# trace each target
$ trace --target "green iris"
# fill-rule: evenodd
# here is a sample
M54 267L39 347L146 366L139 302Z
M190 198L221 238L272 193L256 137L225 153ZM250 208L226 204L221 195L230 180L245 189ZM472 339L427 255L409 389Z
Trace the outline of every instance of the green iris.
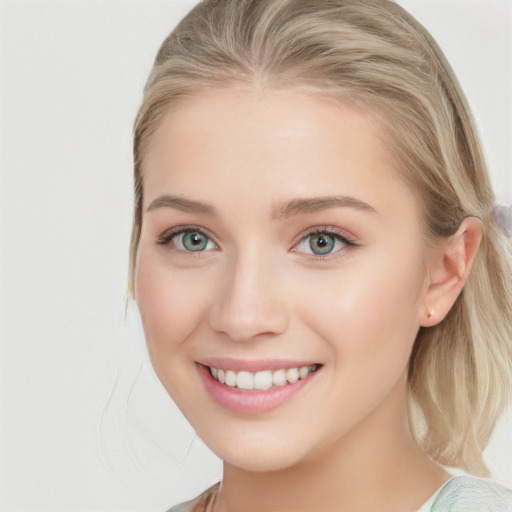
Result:
M195 231L191 231L183 234L182 239L182 243L186 250L195 252L204 251L207 247L209 240L207 236L199 232Z
M313 254L319 255L323 255L328 254L334 249L335 245L335 238L332 236L325 233L318 233L310 236L309 246Z

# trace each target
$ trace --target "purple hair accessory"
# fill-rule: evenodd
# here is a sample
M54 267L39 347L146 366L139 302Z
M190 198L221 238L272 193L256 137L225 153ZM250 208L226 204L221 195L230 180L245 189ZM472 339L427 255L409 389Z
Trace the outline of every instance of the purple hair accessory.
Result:
M506 205L501 205L499 204L494 207L492 211L492 218L495 224L500 231L508 238L512 238L512 204Z

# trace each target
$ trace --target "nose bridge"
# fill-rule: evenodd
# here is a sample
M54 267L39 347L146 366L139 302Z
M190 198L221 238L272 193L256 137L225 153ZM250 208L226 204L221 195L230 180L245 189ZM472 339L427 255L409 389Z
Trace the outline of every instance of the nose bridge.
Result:
M260 334L277 334L286 330L288 323L288 316L283 291L279 284L279 272L272 258L252 248L239 253L229 262L224 281L221 285L219 296L215 298L211 316L211 326L216 330L224 333L234 340L239 341L249 340Z

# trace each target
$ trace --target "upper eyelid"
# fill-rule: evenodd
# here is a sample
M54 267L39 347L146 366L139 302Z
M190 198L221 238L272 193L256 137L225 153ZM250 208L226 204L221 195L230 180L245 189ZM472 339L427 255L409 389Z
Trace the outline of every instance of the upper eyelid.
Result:
M357 245L355 236L343 229L338 227L326 225L316 225L303 230L300 234L296 236L291 245L291 251L301 242L309 236L318 233L324 233L332 235L347 241L350 244ZM156 239L157 244L163 245L169 242L174 236L191 231L196 231L205 235L213 241L219 249L221 246L216 237L211 231L203 227L195 225L178 225L164 230Z
M158 244L163 245L167 243L174 237L180 234L188 232L192 232L196 231L201 233L209 238L219 249L220 245L216 239L216 238L210 231L205 228L199 226L191 225L180 225L169 228L165 230L157 237L156 242Z
M298 241L295 242L289 250L290 253L297 254L312 261L324 263L337 260L345 255L351 254L351 251L360 247L360 245L354 236L346 232L344 229L332 227L321 227L323 228L313 227L309 230L302 234ZM297 250L298 246L305 241L309 237L315 234L326 234L338 239L345 247L340 248L338 251L331 252L324 254L319 254L304 252Z
M296 240L293 244L293 247L311 235L320 233L324 233L338 237L345 240L351 244L356 245L356 238L352 234L341 228L336 227L332 226L325 226L313 226L303 231Z

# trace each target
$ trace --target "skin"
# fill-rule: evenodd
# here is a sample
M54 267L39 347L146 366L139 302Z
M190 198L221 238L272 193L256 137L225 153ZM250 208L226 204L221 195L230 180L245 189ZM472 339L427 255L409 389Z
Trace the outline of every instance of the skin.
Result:
M456 235L427 249L419 229L419 214L413 193L399 177L386 146L384 133L375 119L347 105L332 105L299 91L262 90L238 87L195 96L170 108L154 135L143 163L144 213L136 269L136 295L151 360L159 379L206 444L224 461L223 483L216 502L216 512L270 511L342 510L346 512L378 511L413 512L449 477L418 450L407 431L405 413L407 364L418 329L442 321L461 290L480 240L478 222L466 218ZM225 409L207 394L195 363L211 357L309 360L323 365L307 386L278 408L262 414L242 414ZM370 205L374 212L343 205L278 216L282 204L298 198L316 198L335 195L349 196ZM181 226L203 229L211 236L205 251L187 252L177 235L166 244L156 243L168 229ZM333 251L325 256L312 256L308 233L334 227L356 245L337 242ZM195 211L152 203L164 193L200 202L211 206Z

